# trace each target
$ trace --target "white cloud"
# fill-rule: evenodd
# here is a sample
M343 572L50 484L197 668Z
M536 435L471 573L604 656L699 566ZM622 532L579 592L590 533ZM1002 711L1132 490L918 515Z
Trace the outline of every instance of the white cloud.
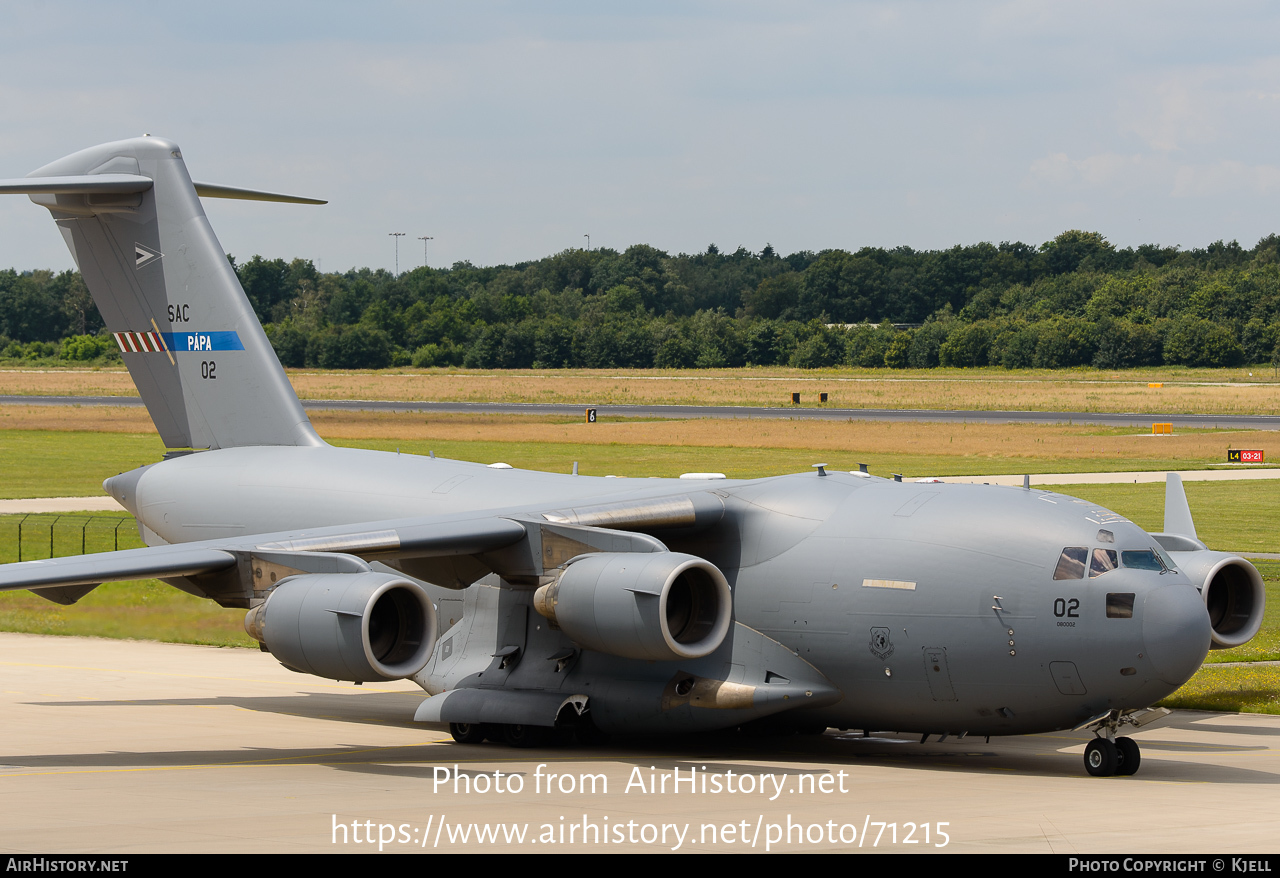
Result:
M217 7L116 3L15 7L0 40L0 176L16 176L83 146L149 131L179 140L198 179L330 198L324 209L215 203L206 207L223 242L234 254L322 258L326 268L391 266L390 230L432 236L432 262L490 264L538 257L582 241L617 247L643 241L674 251L771 243L783 250L871 244L935 247L986 239L1046 240L1067 227L1100 228L1114 241L1168 240L1254 239L1275 229L1275 136L1280 90L1280 53L1272 43L1280 11L1263 5L948 3L648 3L640 10L586 3L393 4L227 3ZM71 263L54 228L36 207L9 198L0 212L0 267L67 267ZM148 63L103 62L102 46L147 45Z
M1236 161L1223 161L1208 165L1195 166L1187 165L1179 167L1174 176L1171 194L1179 198L1212 198L1266 194L1280 189L1280 165L1250 165Z
M1079 159L1070 159L1066 153L1056 153L1031 162L1026 182L1032 186L1041 185L1064 188L1093 187L1131 187L1150 178L1157 170L1153 165L1160 161L1138 155L1101 154Z
M1024 182L1028 187L1040 190L1057 189L1075 191L1083 189L1144 190L1149 194L1155 192L1176 198L1211 198L1265 193L1280 187L1280 165L1252 164L1230 160L1201 164L1176 162L1166 155L1132 155L1102 154L1075 159L1062 152L1032 161Z

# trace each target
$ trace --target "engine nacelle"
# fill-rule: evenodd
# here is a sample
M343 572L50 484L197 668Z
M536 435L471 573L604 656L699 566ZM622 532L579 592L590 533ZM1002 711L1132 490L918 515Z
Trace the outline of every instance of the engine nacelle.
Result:
M1261 576L1253 565L1246 560L1230 553L1200 550L1170 552L1177 565L1199 588L1210 618L1212 630L1212 649L1234 648L1248 642L1257 634L1262 623L1265 605L1265 587Z
M425 666L434 647L436 629L435 610L426 592L406 578L375 572L345 574L305 574L282 579L263 602L245 617L245 629L288 668L330 679L365 682L394 680L412 676Z
M709 654L721 645L731 625L732 595L725 577L714 564L687 554L663 552L657 553L603 553L583 555L570 562L556 582L538 589L533 603L539 613L557 625L568 637L585 648L629 658L664 661L696 658Z

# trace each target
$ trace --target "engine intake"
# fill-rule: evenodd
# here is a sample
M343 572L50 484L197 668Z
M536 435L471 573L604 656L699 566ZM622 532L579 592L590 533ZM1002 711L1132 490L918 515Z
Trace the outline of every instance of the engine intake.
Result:
M1190 552L1170 552L1178 566L1199 588L1209 616L1212 630L1212 649L1226 649L1240 646L1252 639L1261 628L1265 606L1265 587L1261 576L1253 565L1244 559L1227 553L1202 550Z
M581 556L571 561L556 582L538 589L533 606L582 647L628 658L663 661L696 658L712 653L723 641L731 625L732 595L725 577L717 567L703 559L680 553L600 553Z
M412 676L425 666L434 647L436 628L435 610L424 590L407 579L384 573L369 572L349 574L304 574L281 580L263 603L246 614L245 629L287 667L326 678L360 682L386 681Z

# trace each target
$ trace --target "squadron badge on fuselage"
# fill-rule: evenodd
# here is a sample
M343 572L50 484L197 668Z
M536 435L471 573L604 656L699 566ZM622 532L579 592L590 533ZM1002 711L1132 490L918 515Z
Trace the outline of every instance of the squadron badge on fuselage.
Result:
M874 627L870 629L871 635L869 646L870 652L878 658L882 660L886 659L894 653L894 647L891 641L889 627Z

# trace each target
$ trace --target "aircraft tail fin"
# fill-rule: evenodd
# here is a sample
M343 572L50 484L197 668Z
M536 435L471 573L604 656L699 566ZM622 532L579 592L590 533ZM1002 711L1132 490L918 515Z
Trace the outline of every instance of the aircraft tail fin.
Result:
M1176 473L1167 473L1164 521L1164 533L1186 536L1198 540L1192 516L1180 475Z
M167 448L198 449L261 445L322 446L201 207L199 196L314 203L322 201L192 182L177 144L160 138L146 136L85 149L38 169L23 179L0 181L0 193L21 193L50 210Z

